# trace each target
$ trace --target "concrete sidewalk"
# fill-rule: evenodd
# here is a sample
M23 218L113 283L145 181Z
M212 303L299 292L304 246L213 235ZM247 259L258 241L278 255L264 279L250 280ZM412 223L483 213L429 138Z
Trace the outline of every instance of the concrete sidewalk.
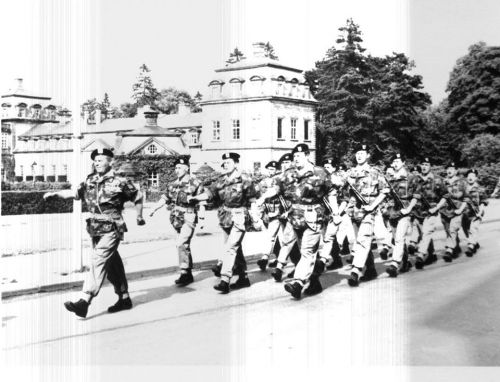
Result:
M21 255L4 257L0 259L0 268L2 272L1 286L3 299L29 294L48 292L81 287L86 272L80 272L81 261L71 250L62 249L29 255ZM119 251L123 259L128 278L130 280L177 272L178 260L175 244L175 233L167 220L163 218L156 222L154 217L144 227L149 228L153 231L164 231L165 238L160 240L151 239L151 231L144 231L146 241L137 241L129 242L131 235L134 240L141 239L140 231L141 227L128 227L132 231L120 246ZM210 211L207 215L205 223L206 229L200 230L199 226L192 241L192 250L195 269L207 269L223 254L223 237L217 222L216 211ZM254 262L264 253L269 252L269 240L265 232L251 232L246 234L243 243L243 249L248 262ZM500 200L490 200L490 205L486 212L484 223L500 220ZM90 247L84 247L83 264L89 264ZM442 229L438 236L444 236ZM146 219L148 215L145 210Z

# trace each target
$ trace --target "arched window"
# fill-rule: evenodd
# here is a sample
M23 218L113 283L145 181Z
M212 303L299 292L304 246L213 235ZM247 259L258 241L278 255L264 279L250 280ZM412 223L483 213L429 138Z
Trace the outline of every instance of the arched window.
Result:
M255 75L250 78L251 89L252 95L261 95L263 92L263 84L265 80L265 78L261 76Z
M214 80L209 83L209 87L211 88L211 97L213 98L217 98L221 96L222 94L222 87L224 83L224 82L218 80Z
M9 116L9 112L11 107L11 104L7 103L4 103L1 105L2 109L2 117L4 117L4 118Z
M245 80L241 78L233 78L228 82L232 85L230 85L231 91L231 97L235 98L240 97L241 97L243 88L243 84Z
M31 106L31 117L35 119L37 119L41 118L41 109L42 109L41 105L37 104Z
M298 95L298 87L299 81L295 78L293 78L290 82L290 89L289 96L293 97L297 97Z
M284 94L285 82L285 78L282 76L278 76L280 77L276 78L277 84L276 91L276 95L282 95Z
M19 103L17 106L17 115L19 118L23 118L26 117L26 112L27 104L23 103Z

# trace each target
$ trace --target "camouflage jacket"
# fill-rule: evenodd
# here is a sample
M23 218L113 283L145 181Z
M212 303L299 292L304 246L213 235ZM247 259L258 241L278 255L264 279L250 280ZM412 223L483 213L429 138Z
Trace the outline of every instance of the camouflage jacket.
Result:
M250 203L250 199L256 198L257 194L256 188L252 178L249 175L236 170L233 173L219 177L215 182L208 186L205 191L208 195L210 199L219 199L225 207L233 208L244 207L248 207Z
M280 200L279 196L274 196L276 197L271 198L266 201L264 205L265 209L265 214L266 212L268 218L274 218L280 216L288 206L284 206ZM260 197L267 192L266 191L273 187L274 183L274 178L282 173L276 173L275 175L266 177L261 180L258 185L257 190Z
M364 198L368 203L372 203L380 193L388 194L390 192L387 184L381 172L375 167L365 163L364 165L351 168L346 175L346 179ZM351 202L354 196L353 192L350 189L349 194ZM360 208L359 203L356 202L357 207Z
M127 232L126 226L123 220L122 213L124 203L128 201L135 201L139 192L130 180L116 175L113 169L111 169L101 177L96 173L89 174L84 183L80 184L77 190L76 199L85 201L91 213L97 215L106 215L114 220L119 232Z
M455 215L454 211L456 208L460 208L466 197L466 181L463 177L455 176L451 178L445 178L444 181L447 191L444 197L451 201L454 205L448 202L445 208L441 211L444 216L451 217Z
M479 183L475 182L475 183L471 185L469 184L466 185L466 200L468 203L472 203L474 206L479 207L479 205L483 204L484 205L488 205L487 197L485 189Z
M420 180L421 194L424 208L431 208L436 206L436 205L447 192L446 185L441 177L432 173L428 173L430 174L420 176ZM430 206L425 206L425 202L428 202Z
M394 173L394 175L387 179L392 189L396 195L391 194L391 198L393 202L392 205L393 208L398 209L406 208L408 206L408 202L412 199L420 199L420 184L419 177L409 173L405 168L401 168L399 171ZM404 206L401 206L396 203L396 197L403 202Z
M160 197L165 200L167 204L174 204L178 206L185 207L191 206L187 201L187 196L195 196L200 194L204 191L200 181L194 177L188 174L187 174L181 178L183 179L177 179L169 184L166 190L165 194Z

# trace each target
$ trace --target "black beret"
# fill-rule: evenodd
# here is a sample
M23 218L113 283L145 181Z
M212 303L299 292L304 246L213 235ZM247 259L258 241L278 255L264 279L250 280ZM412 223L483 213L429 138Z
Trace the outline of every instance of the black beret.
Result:
M296 145L292 151L292 155L298 152L303 152L306 154L310 153L309 152L309 148L307 144L303 143Z
M227 152L222 155L222 159L224 160L228 159L232 159L233 161L238 162L240 157L240 155L236 153L232 152Z
M364 151L368 152L368 146L365 144L358 144L360 145L355 146L355 151L353 152Z
M477 177L478 173L476 169L470 169L467 171L467 175L470 175L468 174L473 173L474 173Z
M265 167L266 169L269 168L273 168L278 169L279 167L279 166L278 162L274 161L270 161Z
M339 171L345 171L347 170L347 166L344 164L339 164L337 167Z
M447 163L445 168L447 168L451 167L456 168L456 166L455 162L451 162Z
M421 171L421 167L417 165L418 166L412 166L411 169L412 173L414 171L416 171L420 173Z
M399 160L404 161L404 157L399 153L394 154L391 158L391 161L393 161L397 159L401 159Z
M282 156L279 160L280 164L281 163L285 161L292 161L292 155L289 153L287 153L283 155Z
M425 157L422 161L422 163L428 163L430 166L431 163L428 157Z
M181 164L189 166L189 160L187 158L183 157L178 157L174 162L174 166L178 164Z
M327 164L329 164L333 166L334 167L336 166L333 160L331 159L325 159L323 162L323 166Z
M109 157L112 158L114 157L113 151L112 151L109 149L103 148L99 148L101 149L96 149L92 151L90 156L93 161L97 155L104 155Z

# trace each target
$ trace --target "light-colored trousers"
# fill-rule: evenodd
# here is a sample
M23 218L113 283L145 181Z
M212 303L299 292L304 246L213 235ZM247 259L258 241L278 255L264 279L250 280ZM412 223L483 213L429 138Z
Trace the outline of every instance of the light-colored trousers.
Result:
M481 219L476 217L473 217L470 223L470 228L469 226L467 241L468 247L474 247L478 242L478 235L479 227L481 223Z
M393 227L394 237L394 245L391 264L397 267L400 265L403 258L406 241L407 233L409 228L411 224L411 216L401 216L397 221Z
M223 257L223 262L221 272L221 279L228 282L233 275L233 268L236 264L236 269L241 272L246 270L246 261L243 255L241 244L246 232L245 223L245 211L241 209L239 210L232 211L232 215L233 225L229 228L223 228L224 236L225 251Z
M433 238L434 234L441 223L441 220L438 214L430 215L424 218L422 225L422 238L418 246L417 251L417 256L424 260L426 260L428 256L428 250L430 243Z
M83 287L83 292L88 294L94 297L98 295L106 276L113 286L115 293L119 295L128 292L128 286L123 263L117 249L120 241L120 236L115 232L110 232L101 236L91 237L93 250L91 258L90 271L85 279Z
M186 212L184 216L184 223L178 232L176 242L176 247L178 252L179 264L180 269L184 270L188 270L192 269L193 264L191 250L190 246L192 238L194 234L196 223L197 218L196 213L192 212Z
M454 215L451 219L444 216L442 216L442 222L447 235L447 238L445 246L448 252L452 251L457 245L458 241L460 228L462 228L463 215L462 214L458 215Z
M295 269L294 278L304 285L308 283L313 271L316 260L321 233L321 228L319 224L313 230L308 226L304 229L296 230L292 228L294 235L293 239L290 245L290 249L297 240L300 249L301 257Z
M358 269L363 269L365 265L368 255L371 249L371 245L374 235L374 231L376 211L365 215L361 221L358 228L357 232L356 241L353 247L352 252L353 256L354 256L352 265L354 266L353 271L359 273Z
M378 210L375 214L374 221L374 233L376 240L380 242L384 247L388 248L388 249L392 247L392 233L390 228L385 224L384 219L382 215L382 212Z

